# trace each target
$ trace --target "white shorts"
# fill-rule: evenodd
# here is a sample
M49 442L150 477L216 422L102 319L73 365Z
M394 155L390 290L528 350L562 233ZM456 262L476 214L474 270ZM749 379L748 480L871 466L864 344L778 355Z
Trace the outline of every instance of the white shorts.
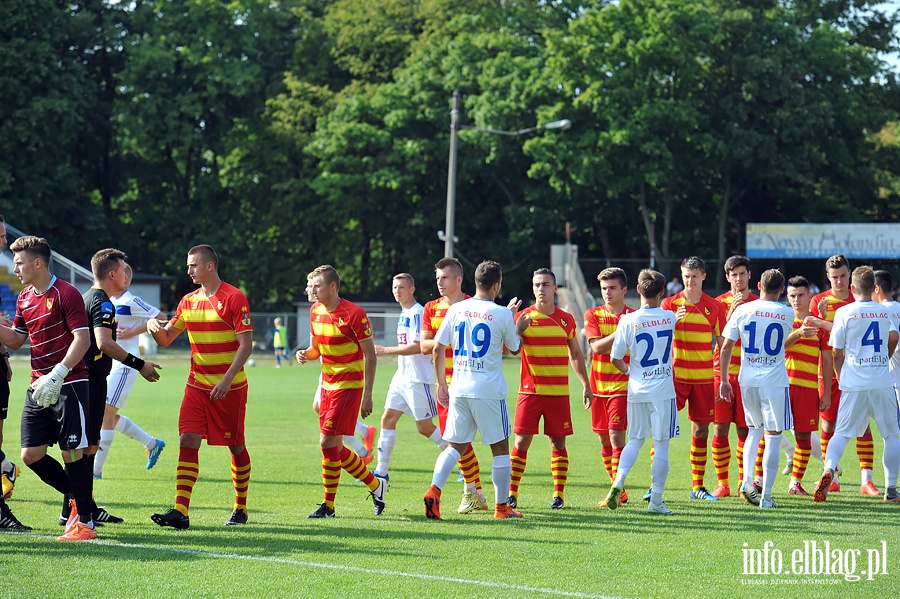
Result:
M404 380L395 373L386 397L385 408L401 412L417 421L430 419L437 415L436 401L432 385Z
M680 437L680 427L678 421L678 412L675 398L667 400L659 400L647 402L627 402L628 438L643 439L650 438L661 441Z
M114 367L107 379L107 392L106 403L109 405L119 409L124 409L127 397L130 393L139 375L138 371L126 366L122 365L119 367Z
M495 400L471 398L457 398L451 396L443 439L449 442L461 444L473 442L476 431L480 432L482 443L490 445L507 439L510 434L510 420L506 400Z
M900 433L900 410L893 387L880 389L859 391L842 391L834 433L851 438L862 436L869 423L870 418L875 420L880 433L883 438Z
M764 428L764 430L780 432L793 429L792 413L790 404L788 387L743 387L741 391L746 423L751 428Z

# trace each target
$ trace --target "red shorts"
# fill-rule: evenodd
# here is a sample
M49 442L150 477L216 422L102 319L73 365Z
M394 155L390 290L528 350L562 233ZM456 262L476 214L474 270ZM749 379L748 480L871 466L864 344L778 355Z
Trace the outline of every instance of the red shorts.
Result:
M816 432L819 427L819 403L820 395L817 389L790 385L789 392L794 428L794 433L807 433Z
M720 401L716 401L714 407L714 423L733 423L739 428L747 428L743 405L741 392L737 375L733 375L729 374L728 379L733 391L732 399L730 402ZM721 380L717 374L714 379L714 391L717 396Z
M215 401L210 399L210 391L190 386L186 386L179 416L179 434L190 433L201 434L207 441L208 445L221 446L236 446L245 444L244 425L248 392L248 385L230 390L223 399Z
M677 410L682 410L687 403L688 407L688 416L690 421L696 423L711 423L715 421L715 397L716 393L712 382L708 383L692 384L675 381Z
M438 421L438 426L442 435L444 431L446 424L449 408L443 406L440 402L436 401Z
M363 392L362 388L350 389L322 390L319 414L320 422L320 430L322 434L333 436L350 436L355 435L356 425L359 415Z
M831 392L831 403L828 410L820 412L820 419L831 422L836 422L839 403L840 402L841 392L836 381L833 380ZM823 393L824 387L822 379L818 379L818 391L820 395Z
M573 434L571 418L570 400L569 396L551 396L532 394L518 394L514 424L514 433L524 435L533 435L539 433L539 424L542 417L544 421L544 434L550 437L563 437Z
M627 392L610 395L595 395L591 406L592 420L592 428L595 433L600 434L608 434L609 430L627 430Z

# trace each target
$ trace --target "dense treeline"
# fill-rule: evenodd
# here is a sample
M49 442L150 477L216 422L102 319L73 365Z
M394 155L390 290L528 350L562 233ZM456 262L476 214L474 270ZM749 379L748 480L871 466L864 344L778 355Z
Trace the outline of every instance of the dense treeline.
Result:
M460 135L457 220L458 251L468 264L489 256L504 263L512 285L523 285L533 268L548 262L548 244L562 242L567 221L583 257L646 257L653 246L660 262L696 252L714 262L741 248L745 221L893 221L900 210L897 74L883 60L897 45L896 16L869 2L841 0L623 0L612 2L449 0L19 0L0 5L0 210L15 226L47 236L56 249L84 263L102 245L121 247L141 270L177 276L182 289L185 248L197 242L210 242L223 254L225 278L244 287L258 307L282 308L302 294L307 270L326 261L338 266L350 296L386 296L391 273L409 271L425 279L444 249L436 231L444 228L451 93L463 92L462 123L510 131L567 117L575 123L570 131L511 138L464 130Z

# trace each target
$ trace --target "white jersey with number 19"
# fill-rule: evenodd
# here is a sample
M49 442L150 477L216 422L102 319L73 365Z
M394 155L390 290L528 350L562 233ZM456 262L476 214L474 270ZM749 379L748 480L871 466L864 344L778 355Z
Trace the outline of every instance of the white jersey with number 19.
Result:
M629 366L628 401L638 403L672 399L675 395L672 360L672 344L676 322L674 313L657 307L644 307L636 311L623 315L618 323L611 352L612 358L623 359L628 351L631 357Z
M793 309L776 301L760 299L740 306L735 309L722 335L729 340L740 340L742 357L738 380L741 387L776 388L789 387L789 380L785 364L785 340L793 328L794 316Z
M889 370L888 342L889 332L898 330L886 306L873 301L858 301L839 308L835 313L834 322L829 342L834 349L843 349L845 354L839 380L840 391L860 391L877 389L894 386Z
M471 298L450 306L435 338L436 343L451 347L453 351L453 377L449 389L451 397L463 397L483 399L506 399L507 387L502 371L502 352L503 344L514 352L519 349L520 342L516 333L512 312L490 300L478 298Z

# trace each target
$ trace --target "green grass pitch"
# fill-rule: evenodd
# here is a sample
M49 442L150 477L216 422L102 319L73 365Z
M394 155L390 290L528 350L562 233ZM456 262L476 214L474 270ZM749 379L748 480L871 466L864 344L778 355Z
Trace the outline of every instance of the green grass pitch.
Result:
M322 498L317 418L310 407L318 376L316 365L275 368L272 358L256 355L257 366L249 369L250 395L247 418L247 443L253 466L249 497L249 525L224 528L234 500L227 449L204 446L200 454L200 477L192 497L190 531L163 530L149 520L150 513L172 507L178 450L177 413L187 369L186 356L164 358L160 383L138 382L123 413L168 444L156 468L146 472L144 449L137 443L118 434L103 476L95 485L96 500L126 521L100 528L98 542L57 543L59 496L24 467L10 505L19 519L35 528L31 533L0 532L0 597L168 597L569 597L830 597L894 595L900 571L897 506L859 495L853 444L845 455L844 489L823 505L785 494L789 477L779 476L774 494L781 509L767 511L751 508L735 497L713 503L689 500L689 422L681 413L682 437L672 442L671 471L665 498L675 517L648 515L640 496L649 483L648 444L629 478L631 501L616 512L596 507L609 486L589 419L573 392L574 435L569 440L570 467L564 511L549 510L552 491L549 444L538 436L531 449L519 499L522 520L494 520L487 511L462 517L454 512L462 492L454 473L444 491L443 522L429 521L423 516L422 495L428 487L437 452L406 417L400 421L385 514L375 518L366 488L343 474L333 520L307 520ZM830 543L829 569L845 572L851 568L863 579L852 583L842 574L791 574L793 554L811 542ZM26 378L26 361L16 358L10 414L4 430L5 451L18 462L19 420ZM781 575L745 573L746 549L763 550L768 540L770 569L781 559ZM368 419L376 425L396 362L381 358L376 383L376 413ZM488 497L492 497L489 448L476 444ZM886 556L871 554L885 574L860 574L869 567L869 549L886 548ZM511 398L518 379L518 360L505 361ZM883 486L880 439L876 443L876 484ZM805 482L810 490L822 467L812 461ZM716 478L710 457L705 481L712 489ZM732 460L732 488L736 488L736 466Z

